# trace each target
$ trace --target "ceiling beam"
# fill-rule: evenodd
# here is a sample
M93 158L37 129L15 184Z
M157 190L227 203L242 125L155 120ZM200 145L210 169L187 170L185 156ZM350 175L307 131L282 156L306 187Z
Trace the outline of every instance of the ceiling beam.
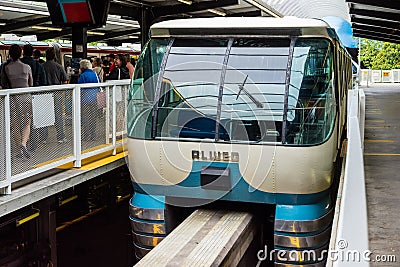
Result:
M386 42L396 43L400 43L400 39L395 39L387 38L379 36L372 35L360 32L355 31L354 34L355 37L365 38L375 40Z
M213 1L208 1L194 2L190 5L184 4L180 4L169 6L156 7L152 8L153 13L154 17L158 17L177 14L182 13L187 13L191 12L204 11L208 9L222 8L225 7L239 4L239 0L217 0Z
M125 42L134 43L140 43L141 39L139 38L130 38L126 40L122 40L114 39L116 40L111 40L106 44L113 46L121 46L123 42L127 43ZM123 51L120 52L123 53Z
M27 20L15 22L14 23L11 21L7 21L8 23L4 26L0 27L0 32L3 33L9 32L11 31L15 31L19 29L28 27L51 21L49 16L46 17L42 17L34 19Z
M400 19L400 17L398 13L385 12L372 10L366 10L362 9L350 8L350 15L357 15L366 17L384 19L398 22Z
M400 37L400 30L390 29L383 28L378 26L368 25L363 25L355 23L352 24L353 29L357 29L371 31L378 33L393 35L399 35Z
M254 11L250 11L237 13L227 14L227 16L232 17L255 17L262 16L262 11L258 9L259 10Z
M361 33L384 38L396 40L397 38L400 42L400 35L394 34L387 34L374 31L370 30L358 29L354 29L354 32L357 33Z
M60 37L67 35L72 34L72 32L71 28L67 28L60 31L51 31L44 33L38 33L36 34L38 42L39 41L44 41L42 40L52 39Z
M124 16L136 19L138 19L138 17L140 13L140 8L128 7L121 5L118 4L114 2L111 2L110 5L109 14L113 15L117 15Z
M400 29L400 22L383 21L383 20L370 19L360 18L356 16L352 16L351 18L351 22L359 24L369 25L386 28L389 29Z
M386 8L398 10L399 8L399 2L395 0L390 1L386 1L368 0L345 0L349 3L359 4L377 7L384 8Z
M140 33L140 28L138 28L136 29L124 31L121 31L108 33L104 35L100 36L91 36L87 38L87 43L101 41L122 36L136 33Z

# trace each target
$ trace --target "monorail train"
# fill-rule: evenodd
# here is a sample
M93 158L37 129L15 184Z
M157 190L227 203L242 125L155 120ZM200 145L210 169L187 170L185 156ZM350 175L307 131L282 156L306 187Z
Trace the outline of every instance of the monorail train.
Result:
M52 42L52 43L47 42L35 41L29 41L7 40L2 40L0 43L0 63L6 60L8 53L9 48L11 44L18 44L22 47L26 44L31 44L34 49L41 51L42 55L45 56L45 52L48 48L52 47L56 48L57 55L59 63L65 66L67 62L71 62L72 56L72 44L64 44ZM87 52L88 58L98 57L104 59L107 55L112 54L130 54L131 56L136 58L140 53L140 51L127 47L101 46L96 46L88 45Z
M281 250L312 250L319 255L316 259L298 259L294 261L275 258L275 266L283 266L287 263L317 266L324 266L324 257L320 255L328 246L333 215L334 173L345 132L347 93L352 87L351 59L333 29L322 20L312 19L258 17L254 18L203 18L160 22L151 27L151 38L139 57L131 86L127 111L129 167L135 192L130 204L130 218L134 236L135 251L139 258L144 255L166 235L168 226L166 206L190 206L205 204L215 200L268 204L274 206L274 248Z

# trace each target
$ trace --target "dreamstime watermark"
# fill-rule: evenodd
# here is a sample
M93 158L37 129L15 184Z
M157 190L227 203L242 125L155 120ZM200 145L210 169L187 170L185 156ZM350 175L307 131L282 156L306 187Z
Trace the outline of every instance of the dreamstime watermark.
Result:
M357 250L348 249L348 242L342 239L337 242L336 250L320 249L310 250L291 250L275 249L269 250L266 244L263 249L262 249L257 252L257 257L260 263L267 260L271 261L294 262L319 262L325 260L336 262L397 262L397 257L393 254L384 255L380 254L375 254L370 250L359 251Z

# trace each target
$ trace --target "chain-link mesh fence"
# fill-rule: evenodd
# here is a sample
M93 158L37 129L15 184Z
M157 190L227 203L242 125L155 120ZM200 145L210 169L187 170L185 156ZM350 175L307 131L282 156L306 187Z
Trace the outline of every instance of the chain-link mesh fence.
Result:
M99 102L99 88L80 88L81 98L77 101L81 110L81 119L74 123L74 103L73 99L74 90L72 86L60 87L55 90L39 89L35 92L10 94L10 107L5 106L5 96L0 96L0 151L4 151L0 156L0 182L6 178L6 166L11 165L11 175L16 176L20 179L27 176L26 172L31 171L36 173L50 169L57 162L66 163L75 156L79 158L79 153L83 154L99 150L112 149L113 129L113 108L112 95L113 85L103 86L104 103ZM125 118L128 85L118 86L116 88L115 104L116 114L117 142L126 133ZM76 145L74 141L74 136L78 131L77 127L81 127L81 136L77 137L81 139L81 150L74 156L74 149ZM11 157L7 158L5 151L8 140L10 139ZM5 122L10 119L10 135L6 137ZM4 117L7 109L11 110L9 118Z
M105 109L101 103L97 100L103 93L99 87L93 88L81 88L81 96L80 103L81 111L81 152L84 153L89 152L98 148L103 148L106 144L106 118Z
M36 168L73 155L73 132L71 120L67 119L72 116L72 90L65 90L61 91L49 91L37 93L13 95L10 97L11 129L11 155L12 175L14 175Z
M128 86L120 86L116 87L116 94L115 92L116 98L116 137L117 141L121 140L125 137L126 133L126 114L127 102L128 90Z
M5 123L5 98L4 96L0 96L0 151L2 151L2 153L0 153L0 181L1 181L5 180L6 176L6 153L5 155L6 148L6 144Z
M116 138L117 142L121 140L126 137L126 114L128 91L129 85L123 85L121 86L115 86L115 103L116 117L115 115L116 123L115 121L116 127ZM109 126L109 132L112 133L113 127L112 121L113 115L113 103L112 101L113 87L110 86L108 96L109 94L109 100L108 111L110 115ZM111 143L112 136L113 135L109 135L109 140Z

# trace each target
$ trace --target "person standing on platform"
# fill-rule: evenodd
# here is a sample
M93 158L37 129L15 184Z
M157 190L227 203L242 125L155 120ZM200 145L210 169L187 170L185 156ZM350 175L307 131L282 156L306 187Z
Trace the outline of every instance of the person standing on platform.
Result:
M102 63L100 58L96 57L97 58L94 58L92 65L93 66L93 70L98 76L100 80L100 82L103 82L104 74L103 68L102 67Z
M128 79L130 78L129 73L129 71L126 65L127 64L126 59L126 57L122 54L117 54L115 58L115 62L116 68L111 72L107 78L107 80L115 80Z
M110 54L108 57L109 65L110 63L108 74L110 74L116 67L115 60L115 56L114 54Z
M66 72L63 67L63 66L56 62L56 58L55 49L52 47L46 50L46 61L43 65L47 77L47 81L48 85L59 85L68 83L68 78ZM64 91L55 91L54 94L55 116L55 123L57 134L57 140L60 144L66 141L64 130L63 111ZM47 133L45 140L47 139Z
M134 66L131 62L131 58L129 54L126 55L126 60L127 62L126 67L128 68L129 72L130 79L132 78L134 71L135 67Z
M81 118L83 141L94 141L96 138L96 125L97 103L97 94L100 88L97 87L93 88L81 88ZM91 83L99 83L100 81L98 76L92 69L92 65L88 59L84 59L80 61L80 75L78 80L78 84Z
M33 49L32 45L28 44L25 44L23 50L23 58L19 59L22 60L20 61L30 66L31 68L33 79L33 86L43 86L47 85L47 82L45 72L42 65L39 62L32 58L33 53ZM39 137L40 132L39 129L34 129L32 128L33 124L31 122L30 136L29 141L29 145L28 147L30 151L35 151Z
M32 109L31 94L27 93L14 95L10 98L11 121L11 130L15 139L15 143L18 147L16 157L22 158L23 157L30 158L30 154L27 148L27 143L29 139L30 133L32 114ZM9 88L17 88L32 87L33 85L32 71L29 65L23 63L19 60L23 51L20 46L14 43L9 50L9 55L11 59L8 63L2 66L1 79L1 85L7 84Z
M33 52L33 58L41 64L45 63L45 61L39 57L41 57L41 52L39 50L35 49Z
M128 79L130 78L128 69L126 66L126 59L125 55L121 54L117 54L115 58L115 61L116 67L110 74L107 78L107 80L117 80ZM120 100L116 99L116 114L124 114L125 110L124 109L124 105L122 99L123 92L121 88L116 93L116 95L121 95ZM123 116L117 116L117 118L116 125L117 129L122 129L123 125L124 125Z
M5 66L9 64L11 61L11 57L10 59L9 54L7 58L4 62L1 63L0 68L0 81L1 89L10 89L11 87L7 78L4 71Z

